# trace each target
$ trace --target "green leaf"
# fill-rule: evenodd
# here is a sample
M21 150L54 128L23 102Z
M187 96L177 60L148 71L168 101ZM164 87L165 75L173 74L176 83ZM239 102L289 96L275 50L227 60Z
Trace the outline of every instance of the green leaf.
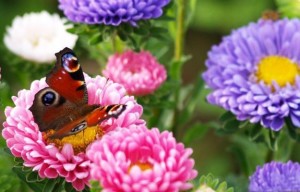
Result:
M250 133L249 131L249 136L252 141L256 141L261 134L262 136L262 126L258 123L254 124L253 123L251 127L249 127Z
M298 127L294 126L290 118L286 118L285 120L289 136L294 140L298 142L300 142L300 136L299 131L300 131Z
M38 175L37 172L33 171L32 171L26 174L26 182L30 183L34 183L40 181L41 181L41 180ZM23 169L22 170L25 172Z
M9 148L8 147L4 147L3 150L5 152L11 156L13 156Z
M54 189L57 183L59 183L59 178L57 179L48 179L43 188L43 192L54 192Z
M170 78L175 80L178 81L181 79L181 72L183 71L181 71L183 64L187 62L187 61L191 59L191 57L192 56L186 55L184 56L179 60L175 61L173 61L171 62L170 73L169 71L170 75Z
M232 120L236 118L234 114L232 112L228 111L224 113L224 115L223 113L219 119L220 121L224 123L225 122L229 120Z
M89 40L89 44L91 45L95 45L98 44L103 41L103 36L99 33L94 34Z
M146 36L149 35L149 29L144 27L137 27L133 29L133 32L138 35Z
M279 132L277 132L270 130L265 130L266 133L265 134L266 142L268 146L272 151L276 151L278 147L277 143L277 139L279 134Z
M0 82L0 109L4 110L6 106L12 106L13 103L12 102L11 98L12 92L11 94L11 89L8 84L2 81L3 82ZM0 111L0 115L2 115L2 111Z
M232 187L232 191L231 192L235 191L240 192L248 191L249 179L247 176L239 174L238 175L234 174L228 174L230 175L226 176L226 181L228 185Z
M233 119L235 120L230 120L225 122L224 127L225 134L226 133L231 134L235 132L239 129L240 121Z
M128 43L129 41L132 46L134 50L134 51L139 52L140 51L140 47L138 45L137 40L136 42L135 38L133 38L130 34L128 37Z
M267 146L265 142L255 143L254 142L249 140L247 135L241 134L235 134L230 137L230 138L232 145L229 149L236 157L234 158L239 164L239 166L245 175L249 176L249 174L253 172L255 169L257 165L262 165L265 161L267 157L269 151Z
M277 161L284 162L288 161L290 158L296 142L292 139L290 139L286 129L285 131L281 130L280 133L280 134L277 139L277 145L279 146L276 151L273 152L273 160Z
M65 182L64 187L66 192L76 192L76 191L73 187L71 183L67 182Z
M197 0L189 0L188 2L187 0L188 6L188 11L186 17L186 25L188 26L192 20L197 6L196 7L197 3Z
M241 167L242 172L249 176L251 172L250 170L246 156L244 152L240 147L236 146L232 146L228 149L237 157L235 159L238 161L239 165L240 169Z
M125 31L119 30L117 33L120 39L125 42L126 40L127 42L128 36L128 35Z
M14 166L22 166L23 168L23 165L24 161L20 158L15 157L14 160L14 162L17 164Z
M207 133L210 128L215 128L220 126L218 124L214 122L209 122L211 123L204 123L206 124L200 123L196 123L189 128L184 135L183 140L184 143L188 144L197 139L201 139Z
M43 188L43 187L44 186L39 183L38 182L30 183L26 181L26 177L23 171L22 172L22 168L14 167L12 169L22 181L24 181L33 191L37 192L41 192Z
M193 89L192 94L191 92L190 96L183 105L185 106L181 112L180 113L180 117L178 121L177 121L180 125L181 126L183 125L193 118L194 116L195 111L196 107L200 100L202 95L201 95L204 85L204 80L203 82L202 78L198 78L197 81L194 86ZM179 105L178 108L180 107Z
M63 178L58 178L54 180L57 180L57 183L54 187L53 192L62 192L60 191L64 190L64 185L65 179Z
M102 190L102 189L98 181L91 181L91 187L90 191L93 192L98 192Z
M70 28L66 30L68 31L67 32L75 34L77 31L77 29L75 28Z

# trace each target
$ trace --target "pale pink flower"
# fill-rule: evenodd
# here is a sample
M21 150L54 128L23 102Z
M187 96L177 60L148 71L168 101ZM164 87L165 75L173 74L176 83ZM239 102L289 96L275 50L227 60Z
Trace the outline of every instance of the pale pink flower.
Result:
M158 129L154 128L150 130L145 127L145 125L142 125L136 129L119 129L109 134L104 135L102 139L97 141L90 145L87 154L91 161L91 179L96 180L100 182L104 192L123 191L138 192L142 191L147 192L173 192L190 189L193 185L187 182L196 177L197 171L193 169L194 161L190 156L193 150L189 148L185 149L183 143L177 143L171 132L165 131L160 133Z
M38 171L39 176L43 178L49 178L64 177L67 182L71 182L73 186L76 190L82 190L88 183L90 179L90 161L87 157L84 151L75 154L74 150L71 144L66 144L60 149L51 143L47 144L33 119L32 113L29 109L33 102L34 96L38 91L47 86L45 82L45 78L39 81L34 81L31 85L30 90L23 90L19 92L17 97L12 97L16 107L7 107L5 111L6 119L3 125L4 127L2 134L6 141L9 148L14 156L24 159L24 166L32 167L34 171ZM144 124L144 121L140 119L142 112L142 107L136 103L133 97L127 96L124 88L119 84L108 81L106 78L98 76L96 78L92 78L85 76L89 97L89 104L100 104L102 105L122 103L127 105L126 110L116 119L112 118L105 121L101 124L105 134L117 128L133 128L140 124Z
M156 59L149 51L144 51L137 53L130 50L120 54L115 54L110 57L105 70L103 72L104 76L116 82L121 84L125 87L129 94L138 95L146 95L154 92L166 79L166 71L163 65L159 64Z

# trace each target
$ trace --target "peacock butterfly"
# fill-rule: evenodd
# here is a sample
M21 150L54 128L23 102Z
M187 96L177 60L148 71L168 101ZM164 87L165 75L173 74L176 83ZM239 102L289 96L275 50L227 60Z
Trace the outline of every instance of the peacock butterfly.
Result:
M52 70L46 77L46 82L49 86L36 93L32 106L28 109L32 112L34 120L38 126L41 132L45 132L51 130L50 138L55 139L61 139L65 137L79 133L88 127L96 126L104 120L112 117L117 118L125 109L127 105L120 104L116 104L105 106L101 106L96 104L90 105L88 103L88 95L83 73L82 69L74 52L68 48L64 48L63 50L55 54L57 59L55 66Z

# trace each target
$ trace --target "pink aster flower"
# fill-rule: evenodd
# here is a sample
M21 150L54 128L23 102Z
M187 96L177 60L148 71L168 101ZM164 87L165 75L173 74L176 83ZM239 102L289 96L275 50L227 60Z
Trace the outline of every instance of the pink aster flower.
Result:
M7 107L5 111L6 119L2 133L3 136L6 140L7 144L13 155L24 160L24 166L32 167L34 171L38 171L39 176L43 178L49 178L64 177L67 182L71 182L73 186L76 190L82 190L87 185L90 178L90 161L86 155L85 150L76 153L72 144L65 144L59 148L54 143L46 143L41 132L40 132L36 123L34 122L32 114L29 108L32 104L36 93L47 85L44 78L39 81L34 81L31 85L30 90L23 90L19 92L17 97L12 97L16 107ZM140 124L144 124L144 121L140 119L142 112L142 107L136 103L133 97L127 96L124 88L119 84L108 81L106 78L98 76L96 78L92 78L85 76L89 98L89 104L99 104L104 105L121 103L127 105L126 110L116 119L111 118L105 121L100 125L105 134L117 128L133 128Z
M185 149L183 143L177 143L175 139L170 132L165 131L161 133L155 128L148 130L144 124L136 129L120 129L105 135L102 139L97 141L90 145L87 154L91 161L91 178L100 181L104 192L121 191L129 191L133 192L148 191L177 191L190 189L193 185L187 182L197 176L197 171L193 169L194 161L190 156L192 153L192 148Z
M166 80L166 71L163 65L159 64L155 58L149 51L144 51L137 53L130 50L120 54L115 54L110 57L105 70L103 72L104 76L112 80L125 86L126 89L129 94L138 95L144 95L152 93Z

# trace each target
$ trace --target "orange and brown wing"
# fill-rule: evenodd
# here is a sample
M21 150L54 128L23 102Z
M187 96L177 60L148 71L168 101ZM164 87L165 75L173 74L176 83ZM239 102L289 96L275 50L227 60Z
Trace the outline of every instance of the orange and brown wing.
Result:
M96 125L100 123L104 120L110 118L118 118L119 115L126 109L126 105L120 104L115 104L113 105L109 105L104 107L100 107L96 108L91 112L85 116L80 117L67 124L66 124L56 131L51 137L52 139L57 138L62 138L66 136L75 134L81 131L87 127L91 127Z
M46 87L38 92L35 96L32 106L29 108L33 115L34 120L38 125L40 131L45 131L51 129L58 130L67 124L81 117L85 117L87 114L91 113L94 109L99 108L99 105L89 105L83 104L82 106L78 106L62 97L58 92L49 87Z
M58 93L67 100L76 104L76 105L87 104L88 98L86 86L82 69L75 54L72 50L68 48L64 48L63 50L55 54L57 59L55 66L52 70L47 76L46 81L50 88L54 89Z

